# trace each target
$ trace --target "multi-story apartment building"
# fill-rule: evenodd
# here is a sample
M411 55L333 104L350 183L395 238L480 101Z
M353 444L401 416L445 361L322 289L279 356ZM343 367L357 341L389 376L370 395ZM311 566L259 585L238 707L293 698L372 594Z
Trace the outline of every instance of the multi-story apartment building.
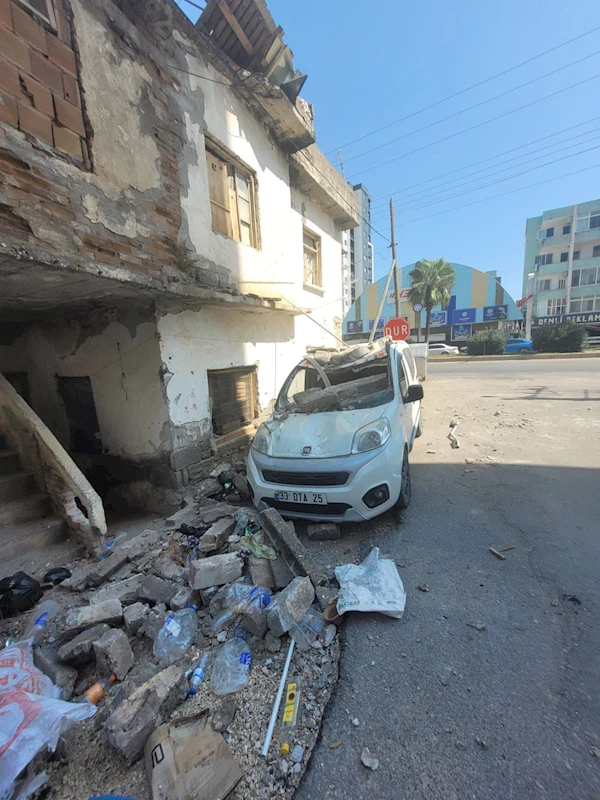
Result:
M194 26L172 0L1 0L0 5L0 255L0 369L103 496L114 487L147 508L178 507L184 487L204 472L206 460L252 432L256 419L268 411L285 378L310 345L335 345L335 339L311 320L331 331L341 318L340 275L342 232L359 223L357 196L316 146L312 106L297 96L300 83L281 33L262 0L245 0L244 4L210 3ZM7 423L1 432L19 452L26 436L16 436Z
M540 216L527 219L523 285L523 297L529 296L533 287L533 311L534 325L570 320L587 326L600 324L600 199L546 211Z
M373 283L374 257L374 251L371 239L371 197L365 186L361 183L352 187L359 204L359 225L345 232L342 239L342 259L343 311L345 315L357 297L361 296L366 288Z

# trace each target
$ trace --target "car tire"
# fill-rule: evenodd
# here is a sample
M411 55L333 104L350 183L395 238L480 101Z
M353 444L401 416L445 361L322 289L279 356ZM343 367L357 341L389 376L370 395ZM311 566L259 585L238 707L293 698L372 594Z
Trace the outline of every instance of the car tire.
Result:
M530 353L530 350L527 348L522 348L518 351L522 354L526 354Z
M423 433L423 424L422 413L419 414L419 419L415 435L415 438L419 438Z
M447 356L450 354L446 351L442 351L441 354L443 356Z
M402 468L402 483L397 505L398 509L405 509L410 505L412 497L412 493L409 458L408 455L408 451L405 447Z

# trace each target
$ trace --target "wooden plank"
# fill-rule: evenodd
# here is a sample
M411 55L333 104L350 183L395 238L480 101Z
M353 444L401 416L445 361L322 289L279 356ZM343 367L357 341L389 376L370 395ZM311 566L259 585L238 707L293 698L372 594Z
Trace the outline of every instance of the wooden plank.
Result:
M229 208L227 173L227 168L226 164L207 150L206 155L212 223L212 229L232 238L232 223Z
M227 0L219 0L219 7L230 26L235 33L237 37L249 56L254 55L254 50L252 45L240 24L228 5Z

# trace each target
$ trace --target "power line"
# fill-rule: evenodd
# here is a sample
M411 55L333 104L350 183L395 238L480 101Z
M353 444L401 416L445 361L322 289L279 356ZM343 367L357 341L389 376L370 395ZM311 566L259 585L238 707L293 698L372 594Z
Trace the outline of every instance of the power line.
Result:
M410 151L408 151L398 156L362 170L354 175L360 175L389 164L411 155L469 132L477 129L522 110L528 108L586 83L600 77L600 72L580 81L513 109L503 113L497 116L476 124Z
M471 106L456 112L396 138L373 148L369 150L346 159L346 164L353 160L363 157L416 134L430 129L470 111L521 89L589 59L600 54L600 50L569 63L561 66L542 75L501 93L481 101Z
M547 183L574 175L583 173L596 168L600 168L600 163L571 172L522 187L517 188L512 190L485 198L477 200L448 209L430 214L401 223L398 227L403 227L412 223L435 217L471 206L480 204L489 200L511 195L520 191L546 184Z
M597 140L599 137L598 135L584 141L569 145L565 148L561 148L550 153L547 153L543 155L537 156L527 161L525 161L518 165L513 165L517 167L521 167L527 164L545 157L559 153L572 148L573 147L588 143ZM421 197L421 198L410 201L408 201L400 206L399 209L399 213L404 213L407 211L413 210L411 208L407 209L402 209L402 205L407 205L410 206L416 202L426 199L425 197ZM486 179L506 171L515 167L506 167L502 169L495 172L490 173L490 175L486 176L485 175ZM470 183L474 183L477 179L473 179L464 183L460 183L456 186L452 187L454 190L462 188ZM596 131L600 130L600 127L587 132L588 133L592 133ZM374 221L377 221L386 217L382 216L375 219ZM429 199L436 194L429 196L426 198ZM437 192L437 194L443 194L443 192ZM548 164L540 165L541 166L545 166ZM551 161L550 164L555 162ZM587 152L586 150L581 152ZM572 137L575 138L580 138L578 137ZM577 153L573 155L577 155Z
M478 161L450 171L416 183L406 187L404 189L393 192L392 196L396 197L404 193L410 189L424 185L440 178L446 177L469 168L492 160L532 145L590 123L599 120L600 116L598 116L532 141L518 146ZM372 203L371 208L388 202L389 195L386 194L375 198ZM581 136L586 135L583 133L578 135Z
M341 148L346 147L371 136L386 129L409 119L446 102L515 70L544 56L578 40L594 33L600 30L600 25L575 37L559 44L532 57L492 76L465 88L399 119L385 125L375 130L363 135L340 146L333 148L325 154L327 155Z
M593 147L582 150L545 163L499 179L449 196L407 209L405 209L400 213L407 213L418 210L468 194L521 176L530 172L540 169L558 162L584 154L600 148L600 144ZM600 137L593 137L597 139Z

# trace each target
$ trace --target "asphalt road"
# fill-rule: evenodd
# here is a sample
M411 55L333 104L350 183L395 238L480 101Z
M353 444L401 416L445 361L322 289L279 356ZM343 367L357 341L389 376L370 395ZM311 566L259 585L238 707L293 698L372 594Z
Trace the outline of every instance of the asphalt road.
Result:
M314 556L328 565L363 559L375 545L398 562L407 595L406 616L398 621L378 615L352 614L343 627L344 647L339 683L325 716L320 739L296 799L305 800L376 798L380 800L598 800L600 792L600 734L600 693L597 686L600 655L599 594L600 552L600 360L433 364L425 388L425 432L412 452L413 503L399 520L391 513L366 526L353 526L340 542L311 544ZM450 418L459 419L460 450L452 450L446 437ZM381 760L377 771L368 771L359 760L365 745ZM488 549L516 545L501 562Z

